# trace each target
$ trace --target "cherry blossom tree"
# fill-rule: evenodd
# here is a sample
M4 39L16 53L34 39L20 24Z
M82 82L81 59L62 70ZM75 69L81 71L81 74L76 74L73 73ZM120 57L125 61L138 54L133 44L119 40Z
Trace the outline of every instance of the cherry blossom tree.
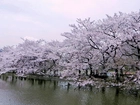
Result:
M106 73L110 70L114 70L117 82L119 81L121 76L124 74L124 71L133 70L137 71L140 70L140 12L133 12L129 14L119 12L119 13L112 16L108 16L108 14L106 19L95 21L91 21L90 18L82 20L77 18L77 24L70 25L71 29L72 28L70 32L65 32L61 35L67 38L62 42L54 41L50 42L46 42L43 40L32 41L23 39L23 42L16 46L12 46L4 47L0 53L0 72L3 73L13 70L18 74L30 74L49 75L65 77L78 78L84 76L94 77L102 73Z

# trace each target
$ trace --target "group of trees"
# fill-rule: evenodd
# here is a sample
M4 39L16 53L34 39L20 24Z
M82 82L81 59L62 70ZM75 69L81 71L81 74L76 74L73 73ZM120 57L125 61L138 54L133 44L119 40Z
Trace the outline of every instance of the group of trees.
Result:
M91 21L90 18L83 20L77 18L77 25L74 24L69 26L72 28L71 32L66 32L62 34L66 39L62 42L54 41L50 42L46 42L43 40L34 41L26 40L25 39L23 43L16 46L4 47L0 53L0 73L7 72L13 69L15 70L17 74L41 74L58 75L62 77L77 77L80 75L85 75L91 77L94 75L104 72L105 73L110 70L115 72L115 76L118 81L120 76L124 75L124 72L131 70L136 71L140 70L140 12L133 12L129 14L119 12L118 14L114 14L114 16L109 16L105 19L96 21Z

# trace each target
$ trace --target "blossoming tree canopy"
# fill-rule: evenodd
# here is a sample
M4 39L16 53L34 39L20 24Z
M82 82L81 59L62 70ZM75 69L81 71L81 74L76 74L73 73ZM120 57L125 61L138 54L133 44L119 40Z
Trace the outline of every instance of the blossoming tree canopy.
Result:
M65 40L62 42L54 41L50 42L46 42L43 40L33 41L27 40L23 40L24 42L16 46L12 46L4 47L0 52L0 73L5 73L14 70L18 74L27 74L31 73L36 74L50 75L50 74L54 75L58 75L64 77L68 76L77 77L80 75L90 75L90 77L100 72L107 72L110 70L114 70L118 74L120 69L125 71L130 69L135 70L140 70L140 16L140 12L133 12L129 14L119 12L119 13L112 16L107 15L106 19L95 21L91 21L90 18L82 20L77 18L77 25L73 24L69 26L72 28L70 32L65 32L61 35L65 37Z

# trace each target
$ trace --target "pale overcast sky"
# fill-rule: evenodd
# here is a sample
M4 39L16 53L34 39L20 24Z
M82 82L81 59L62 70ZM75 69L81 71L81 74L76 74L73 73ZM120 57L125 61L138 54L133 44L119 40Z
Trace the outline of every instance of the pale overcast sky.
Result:
M69 24L73 24L76 23L76 19L79 18L84 19L89 17L93 20L96 20L104 18L107 15L105 14L112 15L115 13L118 13L118 11L129 13L132 11L139 11L140 7L140 0L0 0L0 47L6 46L9 45L16 45L21 42L22 42L21 38L33 39L34 40L39 39L43 39L47 41L57 40L61 41L64 39L61 35L61 33L65 32L70 31L70 29Z

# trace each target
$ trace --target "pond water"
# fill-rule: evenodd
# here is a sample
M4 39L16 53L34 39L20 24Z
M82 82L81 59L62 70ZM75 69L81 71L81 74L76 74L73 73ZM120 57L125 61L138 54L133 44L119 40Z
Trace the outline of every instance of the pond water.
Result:
M1 75L0 80L0 105L140 105L140 97L137 95L131 95L124 92L122 92L117 88L99 88L101 89L92 88L88 90L89 89L78 89L70 86L70 87L65 85L68 84L64 81L48 80L43 80L25 79L21 79L14 77L11 76L7 77L2 77Z

